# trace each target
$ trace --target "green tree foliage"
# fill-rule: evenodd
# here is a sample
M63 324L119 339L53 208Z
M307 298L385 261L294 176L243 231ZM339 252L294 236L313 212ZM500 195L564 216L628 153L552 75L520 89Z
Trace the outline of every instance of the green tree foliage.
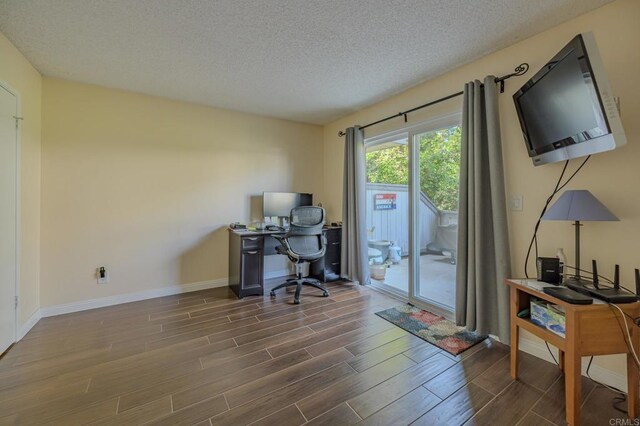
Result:
M367 152L366 157L367 182L372 183L403 184L408 185L408 154L406 145L395 145L390 147L373 151Z
M461 128L456 126L451 128L433 132L423 135L420 140L420 184L422 192L433 201L440 210L457 210L458 206L461 138Z
M440 210L457 210L458 203L461 131L459 125L420 135L420 182L421 190ZM367 182L374 183L401 184L408 185L408 158L407 145L395 145L366 153Z

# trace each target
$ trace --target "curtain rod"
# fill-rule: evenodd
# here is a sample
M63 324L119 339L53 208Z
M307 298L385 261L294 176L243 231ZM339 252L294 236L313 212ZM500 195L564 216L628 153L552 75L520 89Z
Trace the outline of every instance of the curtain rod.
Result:
M387 117L360 127L361 130L377 124L399 117L404 117L404 121L407 122L407 114L411 113L416 111L439 103L456 97L461 95L465 92L461 91L441 98L399 113ZM529 70L529 63L523 63L514 68L514 72L494 79L495 83L500 83L500 93L504 93L504 81L512 77L524 75ZM338 132L339 138L347 134L342 130Z

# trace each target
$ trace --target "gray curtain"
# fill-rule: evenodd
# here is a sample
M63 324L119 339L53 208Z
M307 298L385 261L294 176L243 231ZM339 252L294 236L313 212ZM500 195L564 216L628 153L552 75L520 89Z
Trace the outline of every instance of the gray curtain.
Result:
M508 236L497 88L493 76L487 76L483 86L478 80L466 84L464 89L460 186L458 252L456 295L456 322L470 330L498 336L502 342L509 344L509 292L503 282L510 274L510 254Z
M363 285L369 283L369 273L367 251L366 211L365 205L366 185L366 175L364 137L363 130L357 126L346 129L344 159L343 210L342 218L343 222L342 230L341 265L342 276L352 281L356 281Z

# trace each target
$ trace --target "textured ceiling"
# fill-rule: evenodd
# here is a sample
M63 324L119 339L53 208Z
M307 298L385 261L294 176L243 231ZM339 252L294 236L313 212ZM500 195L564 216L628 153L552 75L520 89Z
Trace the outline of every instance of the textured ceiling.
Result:
M486 54L509 45L609 2L603 0L219 0L0 0L0 29L36 67L45 75L242 111L305 122L324 124Z

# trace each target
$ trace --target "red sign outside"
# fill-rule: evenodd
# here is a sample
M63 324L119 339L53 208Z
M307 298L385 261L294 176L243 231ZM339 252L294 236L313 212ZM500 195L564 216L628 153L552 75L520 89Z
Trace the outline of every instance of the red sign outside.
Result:
M374 195L374 210L392 210L396 209L396 193L390 194L383 194L379 193Z

